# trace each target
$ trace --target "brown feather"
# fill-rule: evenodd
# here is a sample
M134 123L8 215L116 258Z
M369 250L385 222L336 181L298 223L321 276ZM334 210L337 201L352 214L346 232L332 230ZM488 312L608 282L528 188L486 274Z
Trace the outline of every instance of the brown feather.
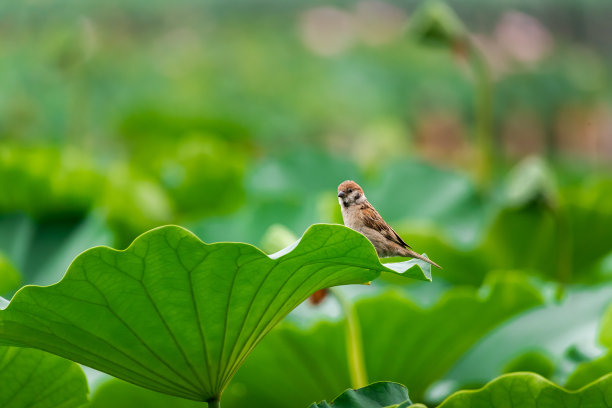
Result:
M444 269L443 268L433 261L426 257L410 249L406 249L407 252L406 255L415 258L419 259L428 263L440 269Z
M407 244L406 244L400 236L385 222L377 211L366 201L361 207L362 213L364 217L363 219L364 225L368 227L378 231L384 236L391 241L396 243L401 246L405 248L412 248Z
M363 191L361 187L355 182L351 180L347 180L343 182L338 186L338 192L343 191L353 190L354 191L360 191L363 195Z

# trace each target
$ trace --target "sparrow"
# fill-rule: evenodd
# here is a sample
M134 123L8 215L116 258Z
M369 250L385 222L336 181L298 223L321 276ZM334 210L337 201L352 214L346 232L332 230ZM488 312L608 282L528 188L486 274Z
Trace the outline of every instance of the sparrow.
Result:
M361 187L353 181L348 180L341 183L338 187L338 198L341 208L344 225L362 234L369 239L375 248L379 257L386 257L397 256L417 258L441 269L440 266L426 257L412 250L402 239L383 219L380 215L367 200Z

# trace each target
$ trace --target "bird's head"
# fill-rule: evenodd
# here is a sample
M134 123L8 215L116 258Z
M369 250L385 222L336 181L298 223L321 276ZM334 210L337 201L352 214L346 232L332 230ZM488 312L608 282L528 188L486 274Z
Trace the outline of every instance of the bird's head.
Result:
M341 183L338 187L338 197L341 207L346 208L352 205L360 204L366 201L366 199L362 189L358 184L350 180L348 180Z

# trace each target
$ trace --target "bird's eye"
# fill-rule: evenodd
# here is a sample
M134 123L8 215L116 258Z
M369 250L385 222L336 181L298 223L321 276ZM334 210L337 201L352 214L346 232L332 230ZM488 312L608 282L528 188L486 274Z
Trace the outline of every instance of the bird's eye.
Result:
M352 189L348 189L348 192L349 194L352 193L353 190Z

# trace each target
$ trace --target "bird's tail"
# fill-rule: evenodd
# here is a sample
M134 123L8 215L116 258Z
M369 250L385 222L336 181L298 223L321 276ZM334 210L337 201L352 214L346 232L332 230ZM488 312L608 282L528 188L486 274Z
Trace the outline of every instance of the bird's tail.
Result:
M442 269L442 267L425 256L418 253L410 249L406 248L407 254L408 256L419 259L428 263L440 269Z

